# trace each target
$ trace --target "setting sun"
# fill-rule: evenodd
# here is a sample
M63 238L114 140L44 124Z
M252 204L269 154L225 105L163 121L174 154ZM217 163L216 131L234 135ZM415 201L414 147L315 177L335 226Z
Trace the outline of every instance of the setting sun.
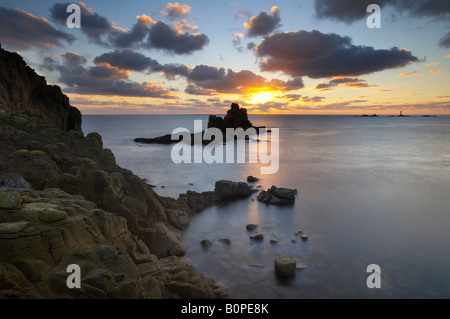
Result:
M253 103L258 104L265 103L275 98L275 96L273 92L269 91L262 91L260 92L255 93L250 97L250 101Z

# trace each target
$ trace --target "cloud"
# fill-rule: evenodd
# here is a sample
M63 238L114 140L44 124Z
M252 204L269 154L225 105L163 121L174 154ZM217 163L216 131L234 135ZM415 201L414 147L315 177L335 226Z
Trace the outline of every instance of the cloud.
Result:
M128 79L131 72L111 65L105 61L97 62L96 66L85 67L86 59L73 52L69 52L61 55L62 60L61 64L53 58L48 57L44 59L44 64L40 67L52 71L57 70L61 76L57 80L68 87L63 90L67 93L71 93L95 95L138 97L148 97L168 99L176 97L175 91L169 89L165 89L162 85L156 83L150 82L139 83Z
M266 11L262 11L257 15L250 18L248 23L243 23L247 31L248 36L253 37L260 36L264 36L274 31L278 27L280 26L281 19L279 14L280 14L279 8L275 6L271 8L271 14Z
M439 44L441 47L446 48L450 48L450 32L449 32L446 34L440 39Z
M129 31L114 25L106 18L94 12L94 10L86 7L85 3L77 2L81 9L81 30L89 39L98 44L108 47L123 49L128 48L142 48L140 47L161 49L171 53L180 54L189 54L202 49L208 44L209 39L204 33L191 33L197 30L197 26L188 25L185 20L178 21L171 26L162 21L155 22L148 16L144 14L136 17L137 21ZM55 4L50 9L52 18L60 24L65 26L67 17L66 9L69 3ZM168 17L172 19L179 18L188 14L189 11L186 6L179 5L178 3L173 4L169 3L165 12Z
M440 73L440 71L438 70L431 69L430 71L429 69L429 73Z
M89 8L82 2L76 3L80 6L81 12L81 31L91 40L96 42L100 42L102 36L109 33L113 28L112 24L104 17L99 15L95 13L93 9ZM66 27L66 22L68 15L66 11L67 7L71 3L58 3L53 5L50 9L51 16L53 20Z
M75 40L74 36L56 29L53 26L46 18L39 18L27 12L17 9L11 9L0 7L0 38L1 42L10 45L15 48L21 50L27 50L34 46L42 48L49 48L61 46L63 42L71 43Z
M358 20L366 18L368 14L366 11L368 4L375 3L371 0L361 0L357 1L351 0L342 0L338 1L334 0L315 0L315 6L316 16L320 19L330 19L351 23ZM447 0L379 0L374 2L381 7L390 6L402 13L403 12L408 13L410 17L431 17L445 20L449 18L450 14L450 2Z
M161 64L157 61L146 56L134 50L128 49L121 49L102 54L94 59L94 63L99 66L103 66L104 64L124 70L138 71L152 73L159 72L166 78L172 80L178 77L184 78L188 83L185 92L194 95L202 95L219 93L232 94L244 94L249 90L267 88L273 90L288 91L300 89L304 87L303 80L299 77L294 77L286 81L275 79L269 80L248 70L243 70L236 72L230 69L205 65L198 65L194 67L190 67L182 64Z
M417 62L418 58L414 56L408 51L394 47L389 50L374 49L373 47L353 45L351 39L333 33L325 34L315 30L309 31L300 30L295 32L276 33L266 37L255 49L257 56L267 59L262 61L260 66L263 71L280 71L293 76L307 76L314 78L341 76L356 76L404 66L412 62Z
M315 89L318 90L332 90L330 89L340 86L338 85L343 85L348 88L367 88L376 87L376 85L369 85L366 81L365 79L354 78L350 78L347 77L343 78L337 78L330 81L326 83L322 82L316 85Z
M164 69L162 65L157 61L146 56L134 50L130 49L124 49L120 50L117 50L102 54L94 59L94 64L108 63L109 65L117 67L121 69L136 71L141 71L158 72Z
M438 62L433 62L431 63L425 64L425 66L431 66L440 65L440 63Z
M140 16L136 16L137 20L136 24L132 27L131 31L125 31L119 28L115 27L110 31L109 37L109 41L113 47L118 48L130 48L138 45L148 35L149 31L149 27L156 23L148 16L144 14Z
M157 21L151 28L149 34L149 41L147 45L150 47L164 50L178 54L190 54L196 51L201 50L209 43L209 39L206 35L202 33L190 34L187 32L181 34L162 21Z
M79 64L84 64L87 62L86 58L74 52L68 52L66 53L61 55L61 56L66 62L66 63L74 65Z
M398 78L402 77L406 77L411 76L414 74L418 74L419 72L420 71L416 70L412 72L403 72L399 74L401 75L397 76Z
M197 65L197 66L189 70L187 74L179 74L185 76L189 84L194 85L194 87L203 89L212 90L217 93L234 94L245 94L248 90L257 89L268 88L272 90L280 90L285 91L300 89L304 87L301 78L294 78L287 81L277 80L279 79L268 80L262 76L256 74L249 70L242 70L237 72L223 67L215 67L204 65Z
M181 5L177 2L173 3L175 4L169 3L168 3L166 7L165 6L162 12L162 13L168 17L169 19L174 20L182 18L188 15L190 10L190 6L186 5Z

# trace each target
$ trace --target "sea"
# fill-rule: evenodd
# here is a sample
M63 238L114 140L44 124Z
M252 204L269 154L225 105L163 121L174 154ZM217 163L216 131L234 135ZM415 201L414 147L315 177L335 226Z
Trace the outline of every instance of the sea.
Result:
M179 237L188 247L184 259L202 273L225 285L231 298L243 299L352 298L450 298L450 116L425 117L421 116L389 117L286 115L250 115L249 120L256 126L279 130L278 148L272 148L279 161L278 171L273 174L261 174L262 162L226 163L173 163L172 152L175 145L138 144L133 141L136 137L157 137L181 128L194 132L194 120L201 120L203 129L207 127L208 115L83 115L83 133L96 132L102 134L104 146L112 150L119 165L130 170L153 186L158 195L176 197L188 190L200 192L213 190L216 180L246 181L249 174L260 179L251 186L261 190L273 186L297 189L295 204L285 206L268 205L257 200L258 191L249 197L207 208L193 217L189 226ZM281 277L274 272L274 260L279 257L294 257L298 267L293 277ZM245 150L263 141L271 146L273 135L251 137ZM246 224L258 224L257 232L265 234L263 242L249 239L256 231L246 231ZM206 249L199 243L205 239L212 241L213 245ZM301 234L308 235L307 241L301 239ZM230 244L219 240L229 238Z

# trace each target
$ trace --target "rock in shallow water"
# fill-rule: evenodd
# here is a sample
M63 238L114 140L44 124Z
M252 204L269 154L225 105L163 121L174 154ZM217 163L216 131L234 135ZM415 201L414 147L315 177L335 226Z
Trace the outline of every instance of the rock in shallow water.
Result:
M268 204L279 205L293 204L295 200L295 196L297 193L297 189L279 188L275 187L277 186L272 186L268 191L263 190L258 194L257 199L260 201Z
M292 276L295 274L296 266L296 262L295 258L291 257L280 257L275 259L274 264L276 273L281 276Z

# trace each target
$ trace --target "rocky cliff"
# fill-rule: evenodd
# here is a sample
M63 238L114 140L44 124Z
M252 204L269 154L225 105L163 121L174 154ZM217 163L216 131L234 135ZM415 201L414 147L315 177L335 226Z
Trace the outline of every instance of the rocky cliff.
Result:
M0 46L0 109L15 111L34 110L40 113L47 124L54 126L62 130L70 131L71 130L81 131L81 114L79 110L69 104L69 100L67 96L63 94L58 86L47 85L45 78L36 74L34 70L27 66L21 56L16 53L6 51Z
M216 192L209 200L207 195L195 194L186 198L202 198L202 206L191 210L190 201L161 198L141 179L130 171L116 165L114 154L103 146L101 135L94 132L85 136L80 130L81 118L77 109L71 107L59 88L47 86L44 78L35 74L17 54L1 50L0 87L1 96L0 115L0 297L13 298L49 298L54 297L77 298L224 298L227 294L226 288L199 273L180 258L187 250L176 234L189 224L190 216L198 209L226 198L228 193ZM78 264L81 268L81 289L68 289L65 281L68 276L66 269L69 264ZM231 184L233 190L244 190L244 184L237 188Z

